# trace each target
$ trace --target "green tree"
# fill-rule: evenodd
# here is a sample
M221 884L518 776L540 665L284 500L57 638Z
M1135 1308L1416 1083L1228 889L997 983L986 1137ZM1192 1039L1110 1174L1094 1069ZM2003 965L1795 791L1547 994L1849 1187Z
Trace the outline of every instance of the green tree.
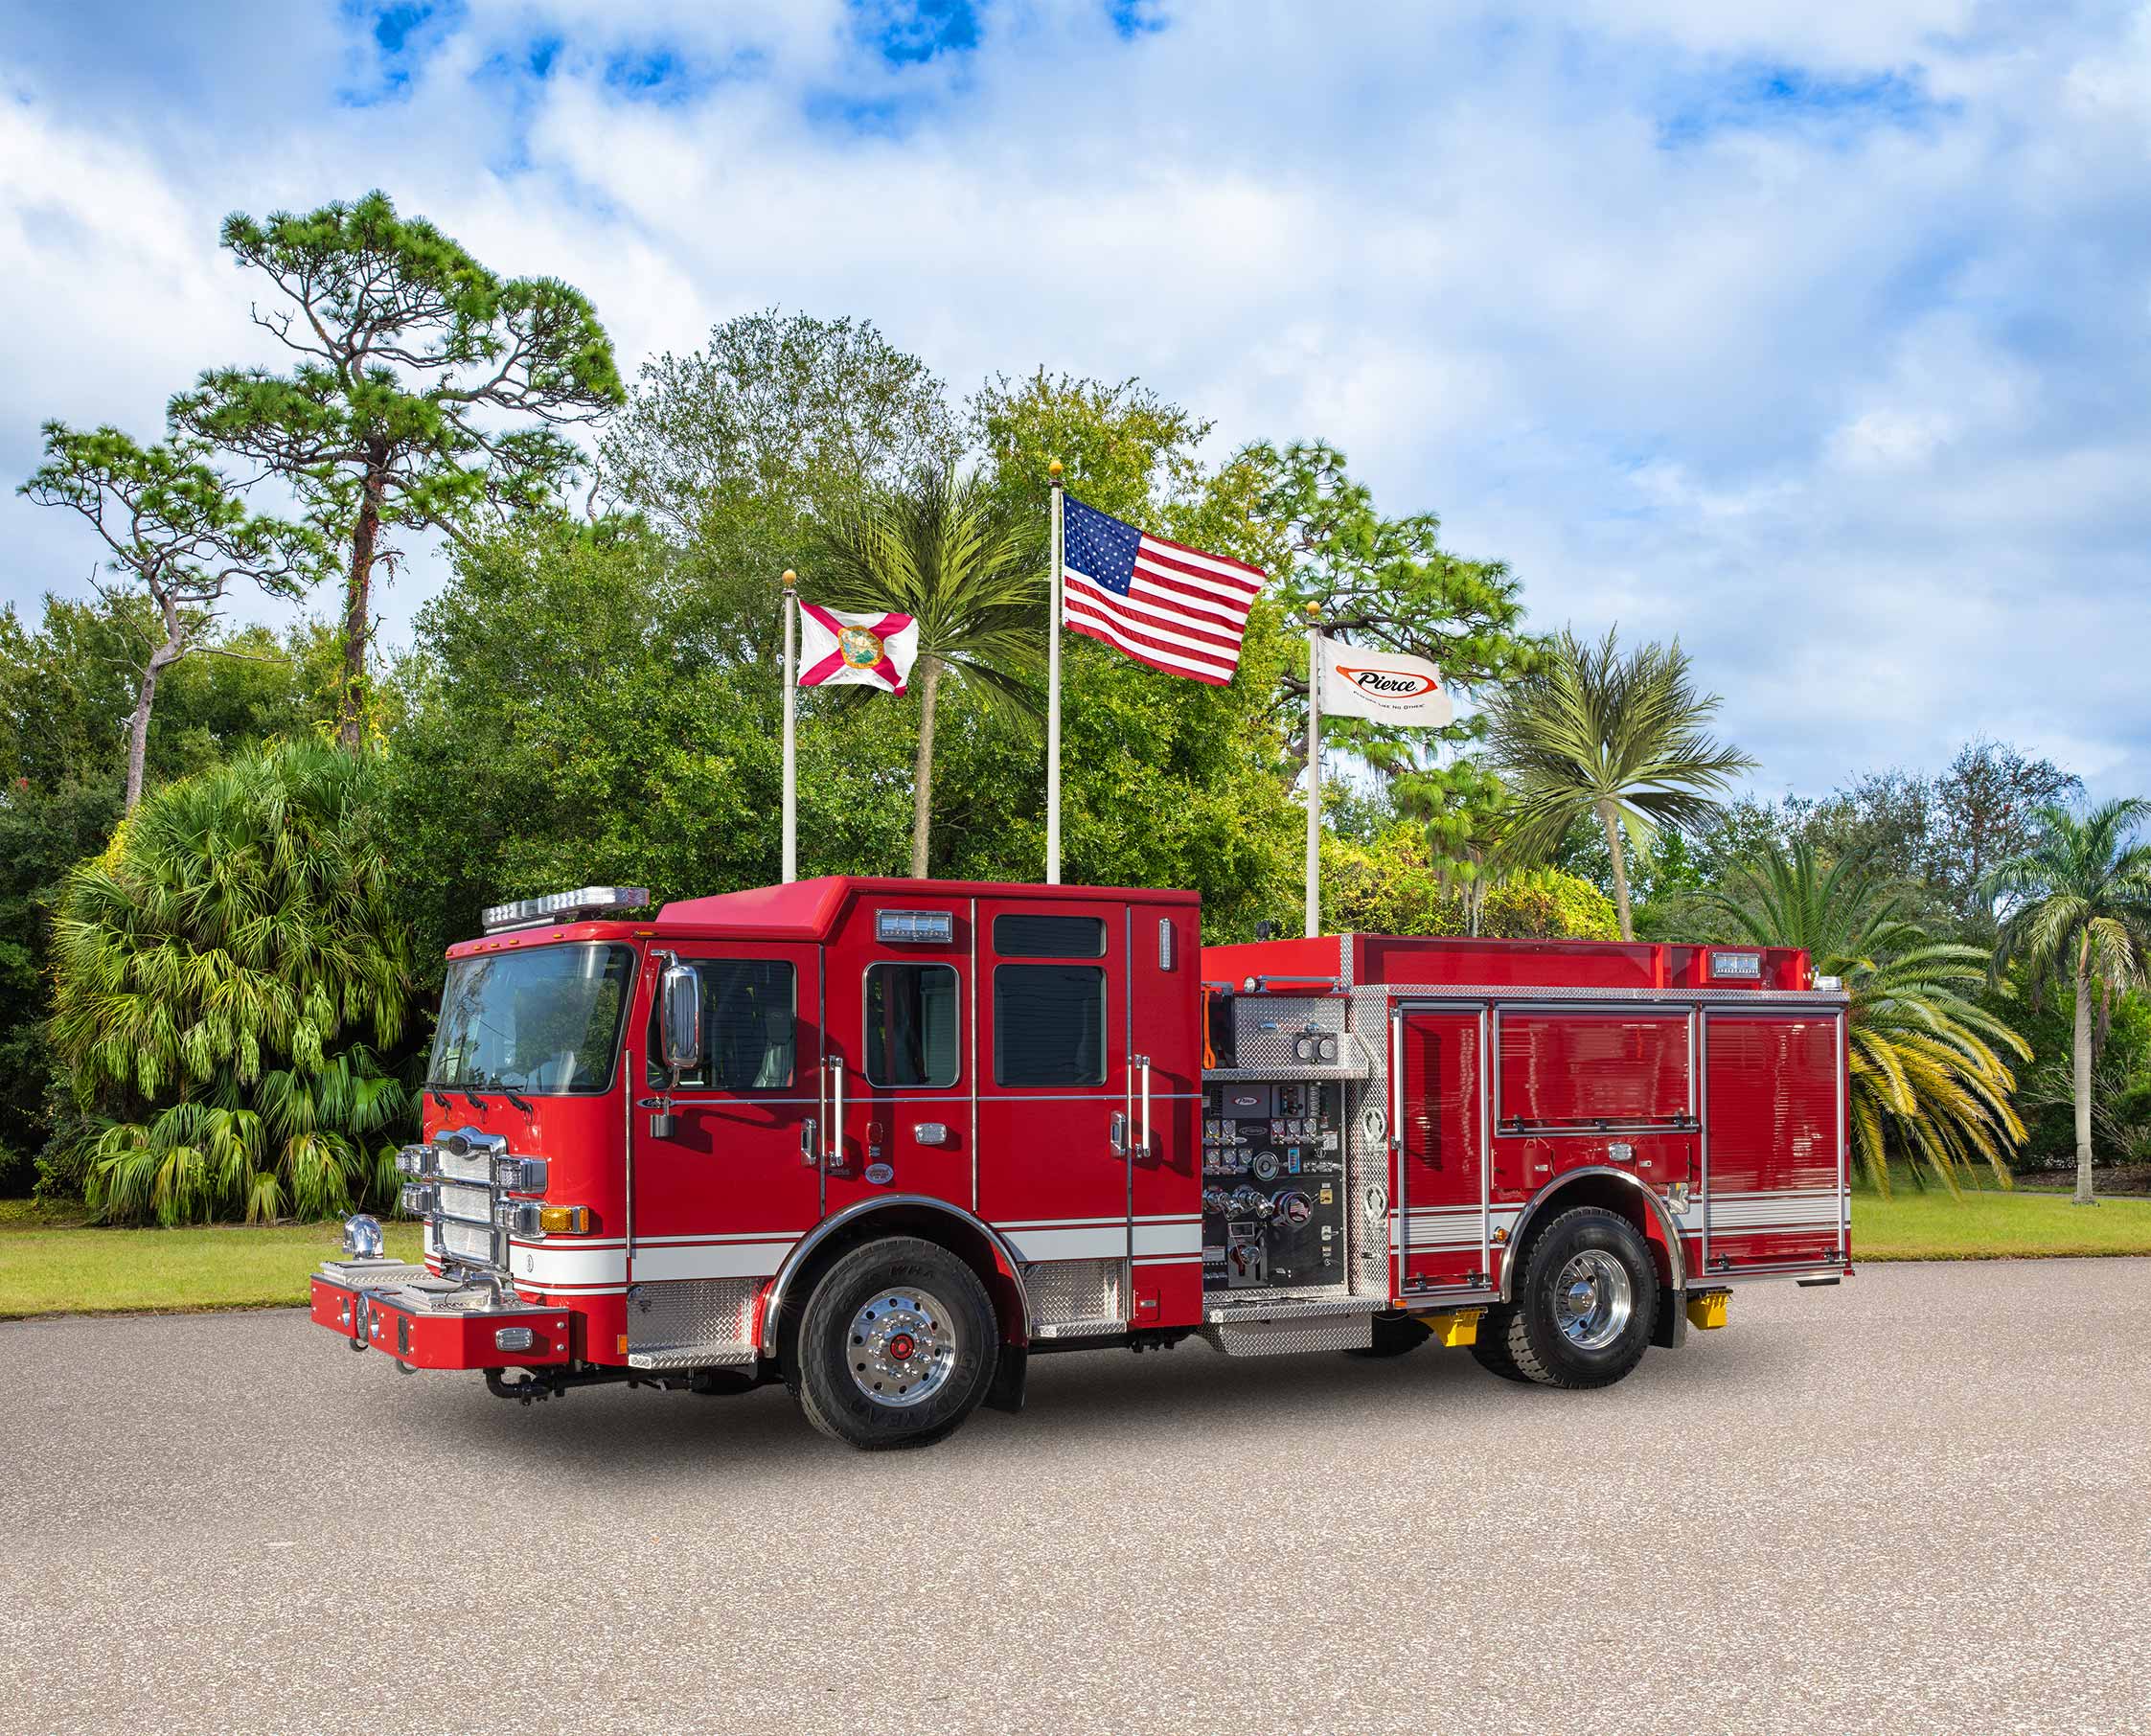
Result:
M1489 703L1491 758L1509 782L1514 804L1509 827L1520 850L1550 853L1579 815L1595 814L1606 836L1622 939L1635 938L1623 837L1639 854L1661 824L1698 829L1721 811L1715 796L1756 762L1708 736L1705 726L1721 701L1697 690L1690 675L1690 660L1679 646L1644 645L1623 657L1611 628L1600 642L1590 645L1565 629L1544 666L1495 691Z
M851 610L892 609L915 617L918 628L919 724L914 767L910 874L921 879L928 873L936 701L945 674L973 688L981 700L1020 716L1035 709L1047 600L1039 537L998 503L985 481L928 467L904 490L884 491L828 519L816 551L811 581L818 600Z
M1418 825L1404 822L1363 844L1328 836L1323 839L1322 885L1324 926L1327 931L1415 935L1613 940L1618 933L1612 901L1590 883L1552 868L1520 870L1459 886Z
M169 1223L241 1213L250 1221L328 1215L394 1190L393 1135L408 1110L407 1092L381 1062L402 1039L411 1000L410 936L392 907L391 870L377 822L379 762L313 743L284 743L152 792L123 827L104 855L69 875L55 931L53 1040L78 1105L98 1131L74 1153L86 1199L107 1218Z
M45 462L17 491L39 504L67 507L85 518L106 548L106 566L125 586L138 586L156 610L159 632L138 666L126 742L125 807L130 813L142 797L151 716L160 681L168 668L203 645L205 626L215 619L234 582L248 582L274 598L297 601L314 577L322 551L315 537L298 527L250 513L226 481L204 461L210 448L193 440L145 447L110 425L81 432L53 421L43 426ZM109 604L114 592L99 586Z
M730 653L744 660L767 659L774 651L779 614L771 605L776 576L786 569L808 570L818 521L878 489L892 489L927 465L951 465L961 445L942 383L921 360L893 347L870 322L782 315L771 309L721 323L701 351L645 362L623 412L611 420L598 443L606 495L648 516L713 595L714 619L727 625Z
M2036 976L2062 979L2073 995L2072 1064L2076 1146L2075 1203L2095 1204L2093 1186L2094 1002L2095 995L2117 993L2143 984L2151 934L2151 843L2138 842L2135 831L2151 812L2151 802L2132 798L2101 804L2080 817L2066 807L2048 806L2035 816L2041 834L2031 847L1997 865L1985 879L1986 896L2005 901L1995 958L2000 966L2020 958Z
M779 859L781 677L773 662L743 663L731 653L733 620L694 561L644 522L610 517L593 526L538 522L458 548L449 583L419 612L414 651L394 670L388 695L402 712L384 771L391 791L384 824L398 866L399 902L418 929L423 985L438 988L442 948L477 931L482 907L496 901L590 883L649 885L659 902L773 881ZM800 695L799 772L801 871L900 873L910 804L906 765L914 742L905 706L882 702L848 708L813 690Z
M1887 1196L1890 1152L1903 1153L1917 1176L1922 1165L1955 1194L1962 1172L1975 1160L1985 1162L2005 1187L2010 1181L2008 1159L2026 1132L2012 1100L2017 1080L1999 1049L2028 1059L2032 1050L2015 1031L1973 998L1986 978L1987 955L1979 948L1934 940L1906 914L1907 899L1852 858L1826 863L1804 839L1745 863L1705 899L1739 936L1756 945L1806 948L1816 972L1842 979L1848 995L1849 1112L1855 1155L1871 1185Z
M211 370L171 405L175 424L280 473L348 544L339 735L348 749L364 741L368 709L367 664L374 567L400 553L382 539L401 528L467 537L487 509L507 513L543 509L574 479L582 455L559 428L603 416L625 399L610 342L587 298L557 279L498 277L423 217L400 217L382 192L303 215L278 213L263 222L240 213L226 218L221 238L241 266L262 272L285 303L253 318L299 358L287 376L256 369Z

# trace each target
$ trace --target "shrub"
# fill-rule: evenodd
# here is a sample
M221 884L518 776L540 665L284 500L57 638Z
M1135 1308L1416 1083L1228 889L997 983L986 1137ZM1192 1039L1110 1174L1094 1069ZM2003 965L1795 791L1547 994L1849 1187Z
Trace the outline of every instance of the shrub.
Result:
M76 1138L84 1198L107 1219L172 1222L243 1214L250 1221L330 1215L394 1189L393 1133L410 1111L409 1093L380 1059L401 1040L412 994L408 931L391 909L388 864L376 840L377 762L308 742L270 747L153 792L121 827L107 852L68 876L56 927L53 1041L83 1120Z

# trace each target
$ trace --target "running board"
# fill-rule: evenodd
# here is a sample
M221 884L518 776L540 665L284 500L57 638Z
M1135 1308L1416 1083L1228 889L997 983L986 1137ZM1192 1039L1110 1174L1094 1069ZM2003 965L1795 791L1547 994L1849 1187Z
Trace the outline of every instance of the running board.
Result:
M1390 1305L1384 1297L1339 1294L1334 1291L1304 1293L1242 1291L1222 1300L1206 1300L1204 1318L1206 1324L1280 1321L1327 1315L1370 1315L1384 1311Z

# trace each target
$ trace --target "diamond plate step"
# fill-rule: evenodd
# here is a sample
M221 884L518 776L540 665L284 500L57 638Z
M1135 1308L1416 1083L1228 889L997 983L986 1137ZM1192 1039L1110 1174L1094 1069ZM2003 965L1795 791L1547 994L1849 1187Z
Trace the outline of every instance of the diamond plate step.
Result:
M750 1342L721 1341L712 1343L649 1346L633 1350L627 1358L628 1365L636 1369L658 1370L710 1366L752 1365L758 1359L756 1347Z

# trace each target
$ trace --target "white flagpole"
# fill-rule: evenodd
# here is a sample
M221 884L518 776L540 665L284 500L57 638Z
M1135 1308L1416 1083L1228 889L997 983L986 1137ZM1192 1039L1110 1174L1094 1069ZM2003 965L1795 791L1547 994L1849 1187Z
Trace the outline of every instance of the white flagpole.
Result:
M782 881L789 884L797 879L795 729L796 693L796 574L789 569L783 575L783 672L784 689L782 764Z
M1319 848L1321 813L1320 761L1321 627L1319 605L1311 603L1307 606L1308 625L1309 671L1307 734L1307 817L1304 933L1307 938L1317 938L1320 932L1319 888Z
M1059 885L1061 879L1060 768L1061 707L1060 655L1064 555L1063 466L1057 458L1048 465L1051 498L1050 561L1049 683L1046 757L1046 848L1045 883Z

